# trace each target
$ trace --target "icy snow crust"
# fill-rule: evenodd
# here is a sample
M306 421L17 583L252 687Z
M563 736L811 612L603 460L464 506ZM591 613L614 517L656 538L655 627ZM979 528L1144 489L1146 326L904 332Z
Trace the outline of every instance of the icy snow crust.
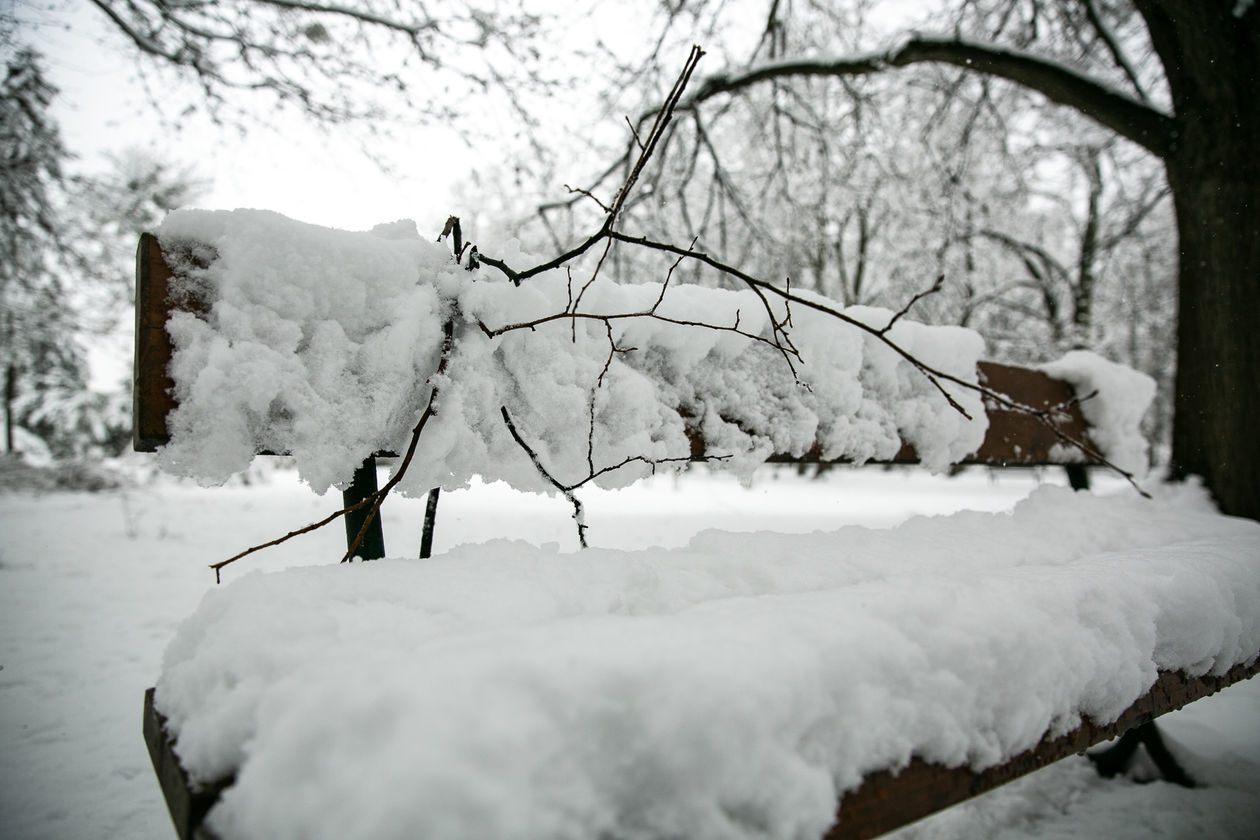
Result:
M1044 487L1007 514L969 513L912 520L891 531L856 527L808 535L703 533L684 549L630 552L594 549L573 556L503 541L457 549L439 558L256 573L208 594L168 647L157 695L185 766L200 780L239 771L210 820L224 838L814 838L832 822L839 795L869 771L905 765L911 757L982 769L1075 726L1083 715L1108 722L1149 688L1159 668L1218 674L1260 652L1260 524L1216 515L1199 490L1160 488L1153 503L1130 494L1102 498Z
M746 474L773 452L802 454L818 443L825 457L861 461L894 456L903 439L914 444L924 465L937 471L973 452L982 442L988 419L975 392L952 388L972 420L951 409L935 387L886 345L847 324L800 306L792 308L791 338L800 350L799 385L778 350L731 331L679 325L644 317L608 321L564 319L490 339L479 324L494 329L561 312L585 281L556 270L515 287L490 267L468 273L454 263L447 245L424 241L398 223L372 233L348 233L299 223L269 212L176 211L158 231L165 251L218 255L208 267L178 266L191 290L215 301L207 319L177 313L168 324L175 350L171 368L179 407L170 419L172 441L160 453L165 469L214 484L245 468L257 451L291 451L303 478L318 492L348 480L367 453L404 450L434 383L440 388L435 415L400 490L417 494L434 486L463 487L474 474L529 490L552 490L505 428L500 408L506 406L519 430L552 474L566 485L637 455L655 461L689 455L683 416L695 418L713 452L732 456L721 465ZM661 316L770 335L767 308L755 294L671 284L657 310ZM902 321L888 336L928 364L973 383L983 341L972 331ZM633 286L599 280L581 294L581 312L618 316L650 310L661 294L662 275ZM600 477L601 486L624 486L645 474L650 465L636 461ZM456 323L455 345L445 375L436 377L445 320ZM847 314L882 328L894 313L856 307ZM536 262L509 242L494 252L514 266ZM775 318L786 315L781 303L774 303Z

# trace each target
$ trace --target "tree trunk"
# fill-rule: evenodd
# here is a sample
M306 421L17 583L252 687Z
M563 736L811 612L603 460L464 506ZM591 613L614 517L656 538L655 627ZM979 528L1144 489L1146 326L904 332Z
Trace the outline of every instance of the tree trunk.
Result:
M1085 222L1081 235L1074 286L1072 290L1072 350L1089 349L1093 340L1093 309L1096 283L1095 270L1099 252L1099 232L1101 220L1101 206L1104 187L1101 166L1101 149L1095 146L1081 150L1078 163L1084 171L1089 185Z
M1178 136L1165 161L1175 204L1180 246L1178 347L1172 459L1173 477L1202 476L1224 513L1260 520L1260 338L1260 161L1255 152L1260 139L1260 12L1254 7L1235 17L1235 3L1215 0L1187 3L1176 0L1147 0L1139 4L1165 68L1173 98Z
M1224 513L1260 520L1260 440L1257 428L1260 417L1260 215L1257 211L1260 178L1234 179L1217 172L1168 166L1176 204L1180 243L1178 349L1172 458L1173 477L1202 476Z

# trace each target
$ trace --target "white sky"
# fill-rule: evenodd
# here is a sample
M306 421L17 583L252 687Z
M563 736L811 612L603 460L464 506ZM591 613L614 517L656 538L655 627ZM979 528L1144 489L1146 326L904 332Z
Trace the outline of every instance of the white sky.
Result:
M104 167L104 154L137 144L154 150L161 159L193 164L198 174L212 182L212 190L198 203L209 208L265 207L311 223L361 230L382 221L411 217L436 233L448 213L446 198L471 155L451 133L432 127L415 139L417 149L401 148L389 156L402 160L393 176L383 173L351 138L320 131L295 116L274 132L263 129L242 137L236 130L217 127L201 116L182 121L180 131L168 133L154 116L122 38L102 25L101 13L84 3L77 3L61 32L49 27L41 30L36 45L45 50L53 81L62 89L55 108L67 146L80 157L79 168L90 171ZM176 91L171 99L181 104L188 101L189 92Z

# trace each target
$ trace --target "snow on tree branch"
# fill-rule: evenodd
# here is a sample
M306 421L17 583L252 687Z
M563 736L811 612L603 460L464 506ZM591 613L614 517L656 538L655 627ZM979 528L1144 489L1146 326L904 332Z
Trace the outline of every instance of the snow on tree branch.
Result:
M1012 81L1046 96L1050 100L1073 108L1159 156L1167 155L1173 141L1172 118L1147 104L1053 59L1011 48L995 46L957 38L915 34L887 51L848 57L787 60L763 64L736 74L721 74L708 77L679 107L690 108L723 94L734 93L770 80L805 76L838 77L869 75L924 62L943 63Z
M362 119L397 119L399 108L386 106L389 97L398 97L408 115L427 119L450 114L457 101L434 95L441 86L409 78L406 69L418 62L429 74L438 73L483 90L503 85L509 65L522 86L541 84L538 61L520 54L519 43L527 42L539 23L535 16L473 1L445 4L439 17L430 16L422 6L370 1L345 4L295 0L231 0L227 2L162 2L158 0L90 0L139 53L142 67L170 69L197 83L213 116L239 114L245 106L237 94L266 92L318 120L338 123Z

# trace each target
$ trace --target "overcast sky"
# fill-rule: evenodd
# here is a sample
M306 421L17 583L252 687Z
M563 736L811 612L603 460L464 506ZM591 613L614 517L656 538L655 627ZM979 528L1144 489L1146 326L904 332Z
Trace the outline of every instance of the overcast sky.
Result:
M424 229L439 229L449 211L448 195L471 156L451 133L435 127L402 139L385 153L397 161L393 176L382 172L356 140L319 131L295 116L274 132L260 128L243 137L235 130L217 127L201 116L181 120L182 131L167 131L156 117L120 35L103 27L99 10L80 2L67 29L41 28L36 45L45 50L53 81L62 89L55 108L68 147L81 157L75 169L90 171L105 166L103 154L136 145L152 149L162 159L193 164L199 174L213 182L211 192L199 203L212 208L257 207L271 209L308 222L350 229L364 229L382 221L414 217ZM182 107L195 92L171 91L170 100Z

